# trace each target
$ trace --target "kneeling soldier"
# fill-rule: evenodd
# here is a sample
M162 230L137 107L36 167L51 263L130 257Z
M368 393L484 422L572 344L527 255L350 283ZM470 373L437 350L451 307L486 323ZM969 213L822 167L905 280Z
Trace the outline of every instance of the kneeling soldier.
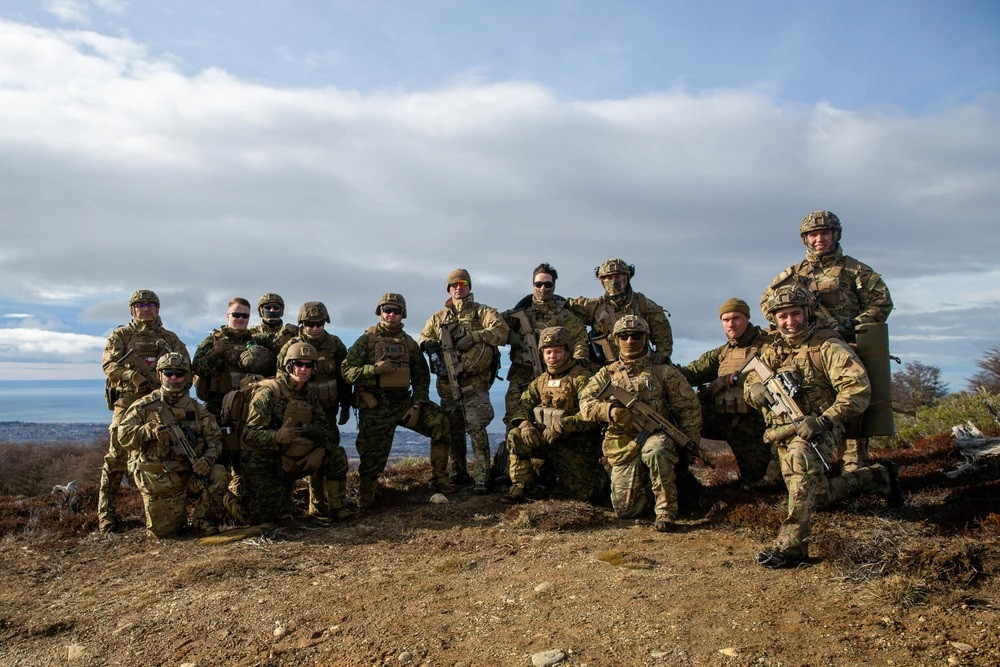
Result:
M609 479L600 462L599 425L583 419L579 413L579 394L590 378L590 372L573 356L574 342L570 332L562 326L544 328L539 335L539 346L546 370L529 384L522 394L520 402L511 413L511 429L508 436L511 488L503 500L507 502L519 502L524 499L526 490L532 483L533 471L531 459L545 459L553 464L557 480L556 495L584 501L598 502L607 495Z
M216 532L215 521L223 515L222 503L229 479L226 469L215 462L221 451L221 433L214 416L188 394L192 381L190 366L184 355L173 351L161 357L157 363L160 387L131 405L118 428L120 441L137 455L135 477L143 498L147 531L150 537L160 539L179 532L188 522L188 506L192 505L192 527L204 534Z
M342 503L342 490L346 484L348 463L345 451L334 439L335 428L316 393L311 391L310 380L315 370L318 356L314 345L299 341L285 347L283 365L276 378L261 381L252 397L244 437L242 464L245 493L244 506L249 523L270 522L292 511L292 493L295 480L316 473L325 480L329 517L339 519L348 518L352 514Z
M674 365L654 363L648 340L649 326L640 316L626 315L615 323L612 333L620 353L619 360L598 370L585 387L580 397L581 412L587 419L608 424L603 443L603 452L611 467L611 499L616 515L621 518L633 518L641 515L653 500L656 530L664 533L673 529L678 511L675 466L678 462L680 445L662 430L641 430L633 413L620 402L610 400L608 388L620 388L664 418L675 415L679 421L679 429L688 442L698 443L700 437L701 411L699 402L687 381Z
M403 331L403 320L406 316L406 301L401 294L387 293L382 296L374 310L380 321L376 325L365 330L348 351L342 366L343 377L355 386L359 413L359 427L356 445L360 458L358 503L360 508L370 507L374 504L378 476L387 465L396 426L401 425L431 438L430 455L434 490L452 494L458 488L448 481L449 421L440 408L429 400L430 371L416 341Z

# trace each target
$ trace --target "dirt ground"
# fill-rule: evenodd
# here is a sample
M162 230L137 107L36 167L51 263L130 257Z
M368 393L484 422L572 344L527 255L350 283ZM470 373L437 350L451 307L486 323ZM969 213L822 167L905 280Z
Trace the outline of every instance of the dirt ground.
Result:
M153 541L145 537L134 491L124 499L131 512L125 532L105 537L94 533L94 489L85 489L76 497L0 498L0 664L327 665L972 665L1000 665L1000 520L996 468L957 481L942 475L955 464L953 444L944 436L892 454L901 464L907 504L891 511L880 498L854 500L817 516L812 562L790 571L771 571L752 561L780 523L785 494L741 492L731 481L731 455L715 450L719 472L698 471L709 488L684 512L680 532L659 535L646 523L615 520L609 509L550 499L510 508L495 495L477 497L464 490L445 504L428 503L427 466L400 465L387 472L378 510L332 526L305 520L232 544L209 546L192 539Z

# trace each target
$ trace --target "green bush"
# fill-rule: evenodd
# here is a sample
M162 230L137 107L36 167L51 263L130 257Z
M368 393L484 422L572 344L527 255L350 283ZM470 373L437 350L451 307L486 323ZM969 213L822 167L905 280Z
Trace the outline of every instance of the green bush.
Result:
M999 426L983 403L984 397L996 410L1000 411L1000 395L960 392L941 399L933 405L916 409L916 418L896 413L894 417L896 436L875 438L875 445L890 448L918 441L926 437L949 432L953 426L964 424L969 420L982 431Z

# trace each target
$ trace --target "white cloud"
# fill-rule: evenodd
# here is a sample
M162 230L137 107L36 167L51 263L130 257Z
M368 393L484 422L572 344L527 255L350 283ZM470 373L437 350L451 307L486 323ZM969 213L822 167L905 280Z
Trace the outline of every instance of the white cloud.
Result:
M68 380L82 380L105 379L100 363L40 363L0 361L0 380L4 381L21 380L45 381Z
M3 352L3 356L9 359L13 357L28 357L37 358L41 356L75 359L83 357L93 358L95 354L99 358L106 341L98 336L24 328L0 328L0 348Z

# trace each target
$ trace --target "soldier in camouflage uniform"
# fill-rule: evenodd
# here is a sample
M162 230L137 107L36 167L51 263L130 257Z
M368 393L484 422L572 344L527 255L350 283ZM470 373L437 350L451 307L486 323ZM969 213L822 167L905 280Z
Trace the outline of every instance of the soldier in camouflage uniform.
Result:
M543 329L539 334L539 342L546 369L539 377L530 382L516 408L511 411L511 428L507 437L510 466L511 489L503 500L510 503L523 502L533 477L532 459L545 459L553 464L557 482L555 495L582 501L597 502L607 498L609 484L607 474L601 464L600 425L583 419L579 412L578 396L592 375L573 354L577 342L566 327L556 326Z
M116 509L118 491L127 469L130 457L119 441L118 426L130 405L156 388L160 382L154 367L160 356L170 352L179 352L188 360L188 350L176 334L163 328L159 315L160 300L152 290L137 290L130 296L131 323L113 330L103 351L102 366L107 377L106 392L109 408L114 412L109 429L109 450L104 459L101 474L98 505L99 530L103 533L114 531L119 523Z
M893 307L889 291L881 276L865 264L843 253L840 243L842 228L839 218L831 211L813 211L800 222L800 235L806 248L805 260L789 267L773 279L761 297L761 308L763 312L778 287L788 285L800 285L811 291L816 299L816 316L820 327L837 331L847 342L854 342L854 328L859 324L885 322ZM846 472L868 464L868 440L851 438L842 443L838 453Z
M386 293L379 300L374 311L380 322L366 330L349 349L342 368L345 379L355 386L359 414L356 446L360 456L358 505L361 509L374 505L378 476L387 464L396 427L402 425L430 438L430 457L432 469L432 489L446 493L453 493L458 489L448 481L449 420L440 408L429 400L430 371L416 341L403 331L403 320L406 316L406 303L402 294Z
M498 347L506 344L509 328L495 309L475 302L469 271L458 268L449 274L446 284L450 296L444 307L429 318L419 337L420 348L429 355L436 355L441 358L451 355L460 358L462 370L457 379L457 387L453 386L447 374L438 369L437 388L443 409L449 418L451 429L451 482L462 485L474 480L474 494L486 494L490 473L490 447L486 429L495 415L490 401L489 390L495 376L499 354ZM466 431L470 436L474 457L474 479L469 479L466 454ZM453 349L444 344L447 337L451 339Z
M214 416L188 394L192 381L190 367L185 354L172 352L161 356L156 366L159 376L160 388L135 401L126 412L118 428L121 444L136 455L135 478L143 499L148 537L159 539L176 534L188 523L188 506L192 507L192 527L202 535L217 532L215 522L224 516L223 502L230 476L223 466L215 463L221 451L221 433ZM195 458L190 461L179 441L181 437L186 439Z
M595 363L609 364L618 359L618 345L612 334L613 327L620 318L626 315L638 316L645 320L649 327L649 340L653 347L652 358L655 364L670 363L673 345L671 327L665 310L643 294L632 289L631 280L635 273L635 267L618 258L607 259L594 271L605 290L605 294L597 298L578 297L569 301L569 306L590 328L590 341Z
M788 510L774 545L758 554L757 562L769 568L793 567L807 559L812 516L821 490L831 503L859 492L874 492L886 497L891 506L902 503L895 464L890 461L859 469L828 480L824 472L835 445L843 437L848 424L862 415L870 400L870 386L866 372L855 352L833 331L820 328L812 312L814 300L810 292L800 286L786 285L775 289L765 311L776 325L779 334L761 348L760 359L775 373L789 372L796 379L802 395L795 399L806 417L795 425L787 413L778 414L771 409L772 399L755 371L748 372L743 394L748 403L762 411L767 425L765 440L776 444L788 493Z
M719 309L719 316L728 341L723 345L707 352L686 366L678 368L692 386L701 385L698 392L702 410L702 437L727 441L735 457L743 487L747 488L763 478L772 454L770 446L763 443L764 421L759 413L746 404L743 398L743 377L740 372L747 359L758 353L762 345L769 339L769 335L758 326L751 324L749 305L741 299L733 298L724 302Z
M307 342L316 348L318 357L314 374L310 383L311 390L318 395L321 405L330 418L330 437L334 445L340 447L340 434L338 426L346 423L350 416L350 385L342 376L342 364L347 352L346 346L338 336L325 331L325 324L330 322L329 311L321 301L303 303L298 314L298 336L290 340L279 353L277 362L280 369L285 365L285 353L295 342ZM335 487L329 486L318 472L309 477L309 513L315 515L328 515L331 511L332 499L327 499L327 490ZM335 507L341 507L354 502L346 499L346 486L337 487L342 496ZM339 411L339 419L335 422L334 417Z
M320 357L315 346L303 341L296 341L286 346L282 356L283 364L275 378L262 380L253 395L244 432L244 449L242 455L242 468L244 487L243 508L248 522L271 522L292 511L292 491L296 480L308 474L324 480L326 509L330 518L343 519L352 515L342 502L345 492L348 463L345 451L339 444L336 427L326 411L318 393L313 390L311 380Z
M652 499L655 517L654 528L662 533L673 530L678 512L675 466L679 459L678 446L662 432L640 433L631 413L613 401L598 399L597 395L608 382L633 394L650 407L666 417L675 416L679 427L690 439L699 442L701 426L701 409L697 398L685 378L674 365L656 363L649 348L649 325L639 316L627 315L618 320L611 332L620 351L619 360L598 370L580 394L580 410L586 419L608 424L603 441L603 452L611 468L611 499L616 515L621 518L636 518L647 510Z
M250 327L250 332L256 336L264 336L268 339L267 347L275 356L270 367L263 374L268 377L273 377L277 372L276 356L288 341L298 335L298 327L291 323L283 323L282 317L284 313L285 303L282 297L275 293L266 293L259 298L258 305L258 312L261 319L261 323Z
M521 395L528 385L544 371L545 365L537 346L539 333L547 327L562 326L568 331L572 339L571 356L585 363L589 360L586 330L581 320L567 308L567 300L555 294L555 283L559 275L555 268L543 262L533 272L533 293L523 298L513 308L503 312L502 316L510 329L508 338L511 364L507 375L508 389L505 399L506 404L505 425L510 428L510 416L520 403ZM533 346L528 339L534 339Z

